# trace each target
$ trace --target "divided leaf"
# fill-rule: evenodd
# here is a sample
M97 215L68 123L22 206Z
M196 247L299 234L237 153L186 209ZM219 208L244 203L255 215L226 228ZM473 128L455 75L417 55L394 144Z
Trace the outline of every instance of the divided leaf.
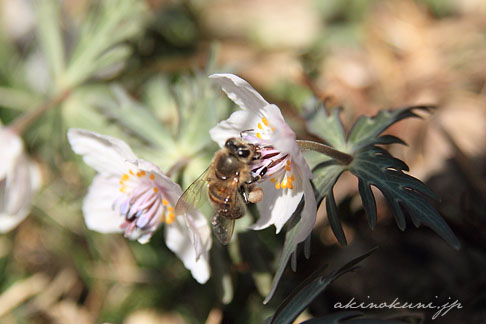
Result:
M359 189L365 210L369 218L370 225L373 229L376 223L376 206L370 186L372 185L378 188L383 194L393 212L398 227L403 231L406 227L406 222L403 210L407 211L416 227L420 226L422 223L431 228L445 240L455 248L459 248L460 244L452 231L433 206L429 201L432 200L439 200L437 196L419 180L403 172L408 170L408 167L400 160L393 158L383 149L376 146L371 146L357 152L352 163L350 164L349 169L359 180Z
M460 248L460 243L452 231L430 202L439 198L419 180L405 173L409 168L404 162L391 156L387 151L377 145L384 144L405 143L400 139L391 135L379 135L393 124L405 118L414 117L420 117L414 112L418 110L429 111L432 106L415 106L402 109L381 111L374 117L363 116L353 125L346 139L341 121L338 116L339 111L335 109L329 115L322 104L314 107L314 111L307 115L307 127L310 132L321 138L335 148L353 156L353 161L348 165L343 165L324 156L321 163L314 167L314 182L320 199L326 199L326 206L330 225L336 237L341 244L345 245L346 241L337 212L337 208L333 194L333 187L342 172L348 170L358 178L358 188L371 229L375 227L377 216L375 199L370 186L376 187L382 192L391 208L397 224L402 231L406 228L405 211L409 214L413 224L417 227L423 224L429 227L456 249ZM336 133L330 135L331 130Z

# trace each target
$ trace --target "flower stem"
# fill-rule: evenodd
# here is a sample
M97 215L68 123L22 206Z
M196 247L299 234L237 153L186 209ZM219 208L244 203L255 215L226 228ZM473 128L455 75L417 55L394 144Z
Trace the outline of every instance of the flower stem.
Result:
M312 141L304 140L296 140L299 146L302 151L308 150L312 150L333 158L340 162L342 164L347 165L352 162L353 156L343 152L337 150L327 145L320 143Z
M37 120L41 115L53 107L57 106L67 98L71 93L70 89L66 89L53 98L43 103L37 107L23 114L11 123L9 127L11 130L17 134L23 133L28 126L33 122Z

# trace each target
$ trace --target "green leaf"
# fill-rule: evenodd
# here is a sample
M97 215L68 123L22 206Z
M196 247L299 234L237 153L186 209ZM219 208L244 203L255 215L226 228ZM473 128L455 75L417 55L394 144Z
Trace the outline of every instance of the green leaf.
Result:
M420 117L414 112L431 110L432 106L415 106L402 109L381 111L374 117L362 117L354 124L346 139L337 109L328 115L323 104L316 106L307 115L307 125L310 132L321 138L335 148L353 156L352 162L347 166L322 155L321 163L316 162L314 155L313 162L314 183L320 199L326 199L326 206L330 224L335 236L342 245L347 244L337 213L337 208L333 194L333 188L341 173L348 170L358 178L358 188L371 229L375 227L377 215L375 198L370 186L378 188L383 194L391 209L398 227L403 231L406 227L405 210L409 215L413 224L417 227L423 224L429 227L456 249L460 248L460 243L450 228L431 203L440 198L419 180L405 173L409 170L408 166L402 161L393 157L384 149L376 145L389 144L406 144L400 139L391 135L380 135L383 131L400 120L411 117Z
M326 197L326 209L330 225L334 233L340 244L346 245L347 243L339 218L333 192L333 188L339 177L345 170L345 166L338 164L333 160L328 160L318 165L313 169L313 173L316 175L313 180L316 190L319 193L317 202ZM324 170L321 172L318 170Z
M279 306L269 322L271 324L283 324L292 323L305 308L336 279L346 273L357 269L356 265L375 251L376 248L371 250L363 255L352 260L340 268L324 275L324 269L320 269L306 279L288 296L285 299Z
M406 222L403 210L405 209L409 214L415 226L419 227L422 223L432 229L451 245L458 249L460 244L452 231L433 206L429 201L432 200L437 200L437 196L419 180L410 176L403 172L406 166L399 160L387 155L385 151L375 146L371 146L358 152L350 166L349 170L358 177L360 184L360 194L362 198L363 204L370 220L370 224L373 227L376 221L376 206L370 189L365 190L372 185L376 187L382 192L393 211L398 227L403 231L406 227Z
M56 0L47 0L35 2L36 6L38 24L37 25L37 30L40 44L49 65L54 85L58 83L60 80L65 68L64 45L62 38L62 33L60 27L60 11L59 2Z
M346 146L345 134L344 129L339 117L340 109L333 109L329 115L328 113L322 104L318 106L320 109L312 109L311 106L317 104L317 102L312 102L308 108L305 116L307 129L312 133L324 140L329 145L339 150L344 150Z
M113 97L104 96L96 98L96 105L112 118L119 121L123 126L127 128L142 139L156 147L165 151L170 151L175 149L175 143L169 133L160 123L149 110L140 103L134 100L128 95L124 89L119 86L112 86Z
M178 135L180 144L187 147L191 147L195 151L202 150L213 143L208 135L209 130L216 125L221 118L228 110L228 105L227 100L221 101L222 96L214 90L206 75L197 73L193 79L185 78L173 88L174 94L174 99L178 107L179 119Z
M415 113L416 110L429 111L434 108L431 106L414 106L409 108L390 110L382 110L374 117L362 116L358 119L351 129L348 136L347 141L351 145L352 149L348 153L355 152L364 147L374 144L389 144L387 143L381 143L377 142L377 136L393 124L403 119L413 117L421 118ZM395 137L390 137L388 134L387 138L398 139Z
M23 90L19 88L9 88L0 86L0 106L20 111L26 111L34 108L42 103L42 98L34 93L29 91Z
M111 0L106 0L101 2L96 6L93 9L83 21L79 33L78 41L74 48L73 53L69 62L63 86L66 87L73 87L80 84L100 70L108 70L119 64L123 64L128 54L127 48L122 43L135 37L140 34L142 28L148 19L145 14L146 10L145 4L141 1L129 0L123 0L119 1ZM118 48L122 45L122 49Z

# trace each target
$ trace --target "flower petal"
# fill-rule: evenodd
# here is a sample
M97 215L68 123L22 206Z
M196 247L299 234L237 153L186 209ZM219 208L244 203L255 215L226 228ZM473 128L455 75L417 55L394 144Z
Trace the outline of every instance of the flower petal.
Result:
M300 177L296 177L294 183L294 189L290 190L275 189L274 184L268 180L264 182L261 186L264 192L262 200L257 205L260 215L260 217L256 223L251 226L252 229L257 230L263 229L272 225L276 225L276 231L278 234L285 223L286 223L296 209L301 200L304 193L302 190L302 181Z
M274 128L274 131L272 135L272 146L276 149L281 152L286 153L294 155L300 151L296 142L296 136L292 129L288 126L283 117L280 110L277 106L272 104L265 108L265 114L267 118L271 123Z
M116 233L123 232L120 226L124 221L123 217L119 214L118 210L113 210L112 205L119 195L119 186L117 177L109 177L99 174L95 176L86 196L83 203L83 212L86 224L89 229L104 233Z
M23 151L23 145L22 141L19 136L14 133L8 129L0 127L0 155L2 158L0 165L0 180L6 177L8 173L12 171L16 164L18 159Z
M206 250L198 260L196 257L196 252L192 243L191 233L188 229L183 218L178 216L172 224L165 226L165 232L166 244L170 250L172 250L183 262L185 267L191 271L192 275L199 283L204 284L210 278L210 269L207 250L211 247L206 246Z
M2 233L7 232L19 224L30 212L34 189L31 182L31 169L30 162L24 154L22 154L17 160L17 164L11 172L5 178L0 181L0 232Z
M223 147L227 139L234 137L240 137L241 131L252 129L256 127L259 118L258 115L244 110L233 112L229 118L219 123L209 131L211 138L221 147Z
M0 212L0 233L4 233L8 232L17 226L28 214L30 210L30 207L29 209L25 209L21 210L15 214L9 214L2 212Z
M76 129L72 128L68 130L67 136L74 152L83 156L85 163L92 167L100 173L108 175L118 174L123 174L127 168L126 162L136 160L136 157L128 145L124 142L118 139L109 136L97 134L97 133L82 129Z
M6 205L7 213L14 214L26 208L29 209L31 204L33 194L33 190L31 182L31 171L30 162L26 156L23 153L18 159L17 164L11 174L5 179L7 180L6 185L7 200Z
M251 111L255 113L261 110L269 104L248 82L235 75L231 74L214 74L209 76L209 78L213 79L219 84L230 99L243 109L246 110Z
M304 207L301 213L301 226L295 237L295 241L298 243L304 241L310 234L315 224L317 211L317 204L315 198L314 191L310 182L311 181L304 181L303 186L304 193L305 203Z

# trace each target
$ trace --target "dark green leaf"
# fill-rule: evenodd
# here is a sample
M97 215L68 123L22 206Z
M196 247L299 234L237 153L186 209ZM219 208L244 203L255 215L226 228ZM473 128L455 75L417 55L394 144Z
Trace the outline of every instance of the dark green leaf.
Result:
M313 181L319 194L317 202L323 199L326 199L326 210L328 215L329 223L333 232L340 244L347 245L347 243L344 232L342 228L338 213L336 204L333 193L333 188L339 177L345 169L345 166L338 164L333 160L330 160L316 166L313 171L314 173L314 177Z
M332 190L327 193L326 198L326 208L327 214L332 231L333 230L334 234L338 240L341 245L347 245L347 241L340 221L336 204Z
M406 174L401 170L408 170L407 166L399 160L383 153L382 149L375 146L371 146L363 149L356 154L354 159L348 168L363 184L363 188L360 187L360 194L368 216L374 217L372 209L375 202L370 200L370 191L363 190L365 185L369 186L372 185L378 188L383 194L391 208L397 224L402 231L406 228L406 222L403 210L405 208L411 216L415 226L419 226L422 223L435 231L450 244L456 248L460 246L459 242L447 224L442 218L428 200L436 200L438 197L426 186L421 181Z
M405 118L414 117L420 117L414 112L418 110L426 111L431 110L432 106L416 106L403 109L382 111L373 117L360 117L350 131L347 138L343 143L344 136L342 131L343 127L335 109L330 116L324 111L314 111L308 115L307 124L309 131L326 141L335 148L353 155L353 161L348 165L342 165L328 157L323 157L320 163L314 158L313 181L320 197L326 198L326 207L330 224L336 237L341 244L345 244L346 240L337 213L337 209L332 192L334 185L342 172L348 170L358 178L358 188L371 229L376 226L376 202L370 186L378 188L383 194L390 207L399 228L404 231L406 227L405 209L409 215L414 225L418 227L422 224L431 228L456 249L461 245L453 232L431 204L432 200L439 200L439 197L419 180L405 173L409 168L404 162L391 156L389 152L377 145L386 144L406 144L400 139L391 135L379 135L386 129L395 123ZM328 133L332 131L336 132L335 136ZM321 106L315 109L326 110Z
M324 268L317 271L306 279L280 304L269 323L274 324L281 324L292 323L298 316L314 299L318 295L325 289L335 280L344 274L351 271L355 270L358 263L367 257L376 250L376 248L371 250L363 255L352 260L337 270L331 272L326 275L324 273Z
M354 152L365 146L372 144L376 139L376 137L393 124L405 118L414 117L420 117L413 111L417 110L428 111L432 109L432 106L415 106L403 109L385 110L379 112L376 116L372 117L363 116L358 119L351 129L348 135L347 142L353 145L353 152Z
M366 214L368 217L370 228L374 229L376 225L377 217L376 202L373 194L371 190L370 183L362 178L359 178L358 183L358 187L360 195L362 199Z
M279 281L292 254L296 253L296 249L298 244L295 239L296 235L299 231L302 223L298 214L302 209L303 205L302 201L299 206L289 222L289 228L286 233L285 241L279 261L278 269L273 279L272 284L270 291L268 295L265 299L263 303L265 304L269 302L275 292Z

